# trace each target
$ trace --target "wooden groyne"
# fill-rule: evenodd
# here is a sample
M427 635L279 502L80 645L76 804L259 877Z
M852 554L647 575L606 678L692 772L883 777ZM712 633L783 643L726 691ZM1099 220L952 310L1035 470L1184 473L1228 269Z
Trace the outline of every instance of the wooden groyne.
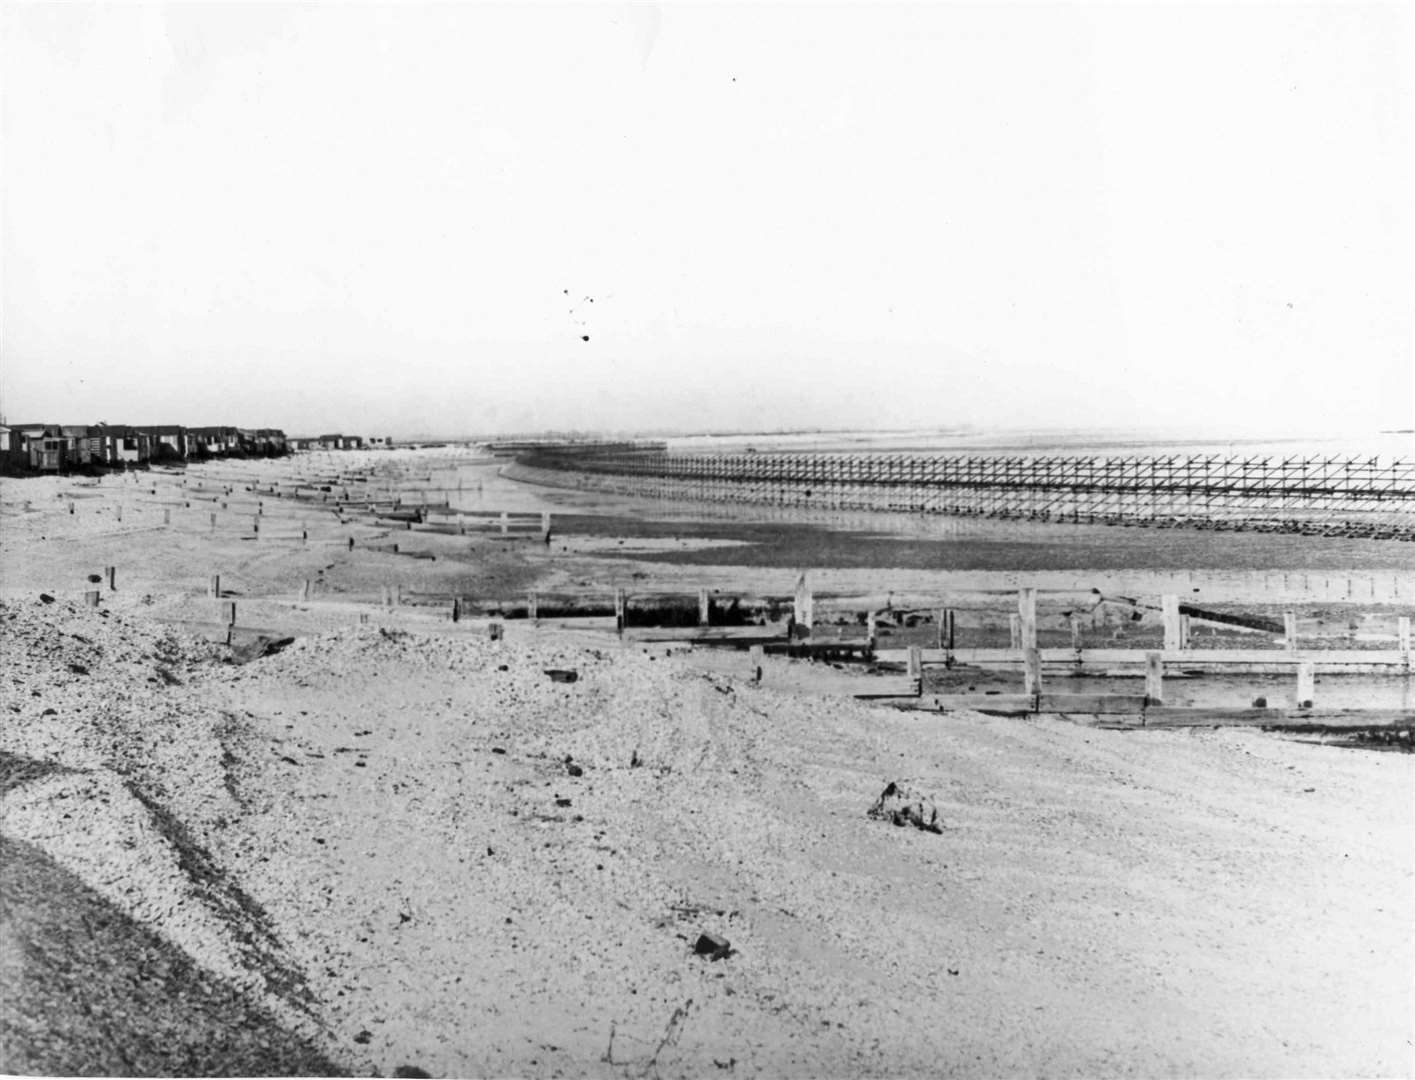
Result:
M884 511L1119 525L1260 531L1415 541L1415 462L1349 458L1248 458L1205 456L1125 457L1018 457L946 455L749 453L720 455L542 445L516 454L508 475L528 481L661 498L750 503L831 510Z

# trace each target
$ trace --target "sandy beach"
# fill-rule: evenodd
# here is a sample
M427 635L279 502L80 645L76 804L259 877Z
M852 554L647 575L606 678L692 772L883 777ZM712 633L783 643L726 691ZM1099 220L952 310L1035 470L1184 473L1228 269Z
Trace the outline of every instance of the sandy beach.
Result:
M8 480L0 488L3 828L0 1068L30 1074L566 1076L1408 1076L1415 1070L1415 757L1344 749L1247 730L1109 731L1060 720L913 714L785 689L685 651L508 622L501 641L425 597L646 588L787 593L802 570L822 594L955 596L961 609L1009 589L1180 591L1219 604L1298 607L1311 634L1378 635L1415 605L1407 545L1117 530L1047 532L775 521L515 484L473 453L402 451L193 466L182 473ZM380 527L326 505L243 490L308 471L366 466L412 506L442 485L463 509L554 514L552 542ZM866 816L890 782L906 782L937 815L938 832ZM244 634L233 650L214 631L232 601Z

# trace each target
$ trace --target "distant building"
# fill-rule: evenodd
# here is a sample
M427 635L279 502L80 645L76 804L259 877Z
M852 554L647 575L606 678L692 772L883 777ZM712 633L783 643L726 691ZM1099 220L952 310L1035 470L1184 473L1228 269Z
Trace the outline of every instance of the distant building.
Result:
M151 455L153 460L159 460L176 458L185 459L188 454L188 434L186 428L178 425L148 425L140 428L142 432L148 435L151 441Z

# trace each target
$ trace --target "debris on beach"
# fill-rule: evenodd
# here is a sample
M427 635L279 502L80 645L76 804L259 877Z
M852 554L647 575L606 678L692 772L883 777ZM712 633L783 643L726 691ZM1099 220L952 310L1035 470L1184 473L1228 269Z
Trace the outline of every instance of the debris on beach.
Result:
M694 954L706 956L713 961L725 959L733 953L729 939L710 932L702 932L695 943Z
M869 817L889 821L898 826L911 825L921 830L941 834L943 830L935 803L932 798L901 782L891 781L867 813Z

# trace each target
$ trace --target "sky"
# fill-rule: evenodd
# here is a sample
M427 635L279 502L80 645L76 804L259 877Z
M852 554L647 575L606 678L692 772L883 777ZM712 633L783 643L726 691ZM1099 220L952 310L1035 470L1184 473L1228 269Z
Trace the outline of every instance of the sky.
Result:
M1192 426L1206 431L1358 433L1415 426L1415 94L1415 5L1404 3L1109 3L852 5L572 4L0 4L0 408L9 421L221 424L393 435L853 428Z

